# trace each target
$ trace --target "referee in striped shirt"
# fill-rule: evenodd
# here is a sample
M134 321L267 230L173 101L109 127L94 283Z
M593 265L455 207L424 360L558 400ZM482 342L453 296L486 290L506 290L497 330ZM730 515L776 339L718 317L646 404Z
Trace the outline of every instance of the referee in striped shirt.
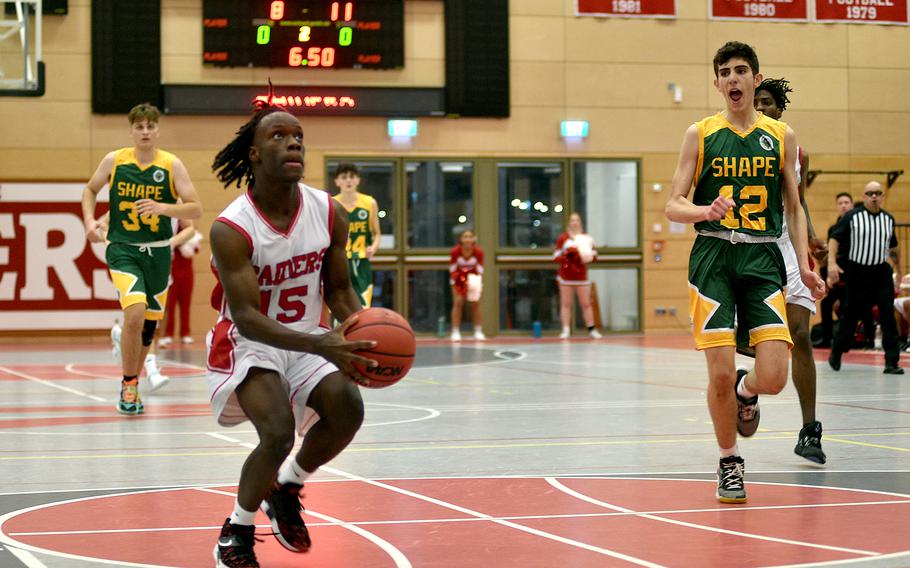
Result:
M904 374L904 370L899 366L898 332L894 315L893 304L896 293L892 267L900 274L898 247L893 216L881 208L883 192L880 182L871 181L864 188L863 204L846 213L832 230L829 241L828 286L834 286L842 277L846 284L844 313L834 340L828 364L836 371L841 368L841 355L849 350L859 317L874 304L878 306L879 319L882 330L882 345L885 351L885 374Z

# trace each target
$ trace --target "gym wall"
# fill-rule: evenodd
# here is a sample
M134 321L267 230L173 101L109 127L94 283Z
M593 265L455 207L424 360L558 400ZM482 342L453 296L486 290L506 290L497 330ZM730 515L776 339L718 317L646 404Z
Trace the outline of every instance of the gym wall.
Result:
M794 127L800 144L811 154L811 170L910 170L910 57L910 30L901 26L768 23L707 21L707 1L679 2L679 17L674 20L606 19L574 16L574 0L511 0L510 12L511 109L509 118L421 118L420 133L409 146L393 145L386 134L385 117L305 118L308 184L322 187L325 155L396 156L624 157L642 160L643 328L647 331L686 329L686 265L694 231L671 234L663 212L684 131L692 122L723 109L723 100L712 85L711 57L719 46L733 38L755 46L765 76L788 78L795 90L783 119ZM47 95L38 99L0 97L0 181L86 181L106 152L130 144L126 115L97 115L91 113L91 6L89 0L70 0L68 15L44 18L44 58L47 65ZM445 83L443 26L444 8L441 0L409 0L406 5L406 67L399 71L322 71L306 79L309 84L345 84L369 86L441 86ZM209 82L254 83L299 79L292 71L204 69L199 62L201 5L200 0L161 0L162 82ZM212 158L245 120L242 116L217 117L163 116L161 146L176 153L186 164L206 210L198 225L206 233L215 215L238 194L236 189L224 190L210 172ZM815 227L822 236L835 219L834 194L847 189L858 199L868 179L885 180L883 175L820 175L807 193ZM212 280L208 266L209 251L206 244L197 258L193 318L194 334L201 335L215 317L207 302ZM901 222L910 221L909 178L905 175L888 191L885 206ZM592 133L582 144L569 146L557 134L560 119L588 119ZM655 262L650 247L655 239L666 241L661 262ZM655 306L677 307L676 316L655 316ZM682 101L675 103L668 82L682 87Z

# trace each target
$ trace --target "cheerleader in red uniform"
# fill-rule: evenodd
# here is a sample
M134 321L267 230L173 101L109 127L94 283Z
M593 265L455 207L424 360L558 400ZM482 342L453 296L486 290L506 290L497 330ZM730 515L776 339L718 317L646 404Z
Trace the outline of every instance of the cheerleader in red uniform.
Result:
M175 247L172 252L171 281L166 304L165 335L158 341L158 346L164 348L168 347L173 343L176 320L179 312L180 324L180 341L184 344L191 344L194 340L191 334L190 319L191 300L194 283L194 271L192 258L200 251L199 244L202 239L202 235L195 227L191 221L178 220L180 225L175 226Z
M574 211L569 218L567 230L558 237L554 254L554 261L559 263L558 278L560 297L560 317L562 325L560 339L568 339L571 334L570 326L573 295L577 296L588 332L592 338L597 339L602 337L594 325L594 316L591 304L591 283L588 277L586 265L597 258L592 237L584 232L580 214Z
M452 287L453 305L451 314L452 328L451 341L461 341L460 327L463 309L466 300L471 307L475 340L482 341L486 339L482 329L482 319L479 301L482 289L483 259L483 252L480 247L476 245L476 236L472 230L466 230L460 234L459 243L451 249L450 260L450 283Z

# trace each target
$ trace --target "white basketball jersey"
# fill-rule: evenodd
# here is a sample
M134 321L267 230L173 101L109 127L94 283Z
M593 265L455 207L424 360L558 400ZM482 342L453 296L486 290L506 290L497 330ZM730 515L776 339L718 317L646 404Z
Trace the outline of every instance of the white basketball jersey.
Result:
M331 196L327 192L299 183L300 206L293 220L286 231L278 230L257 208L248 192L234 200L215 221L225 223L245 236L251 248L250 260L258 277L262 311L269 317L297 331L308 332L318 328L322 308L321 287L321 270L324 255L330 243L333 220L333 208ZM232 319L219 279L213 294L212 303L219 311L221 319Z
M796 183L799 187L802 178L801 165L801 158L802 154L800 146L797 146L797 152L795 168L796 174ZM778 240L781 241L789 241L789 235L786 214L782 218L782 233Z

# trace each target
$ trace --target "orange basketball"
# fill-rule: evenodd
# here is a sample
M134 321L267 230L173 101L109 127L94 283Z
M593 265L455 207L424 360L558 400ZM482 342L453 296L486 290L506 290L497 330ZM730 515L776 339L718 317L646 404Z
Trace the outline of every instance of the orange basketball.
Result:
M377 361L378 365L374 367L367 367L355 361L354 366L363 376L369 379L371 388L383 388L396 383L406 375L413 364L416 350L416 340L410 324L399 314L389 309L376 307L365 309L357 312L358 319L346 332L345 336L348 341L367 340L377 341L377 345L373 349L360 350L356 353Z

